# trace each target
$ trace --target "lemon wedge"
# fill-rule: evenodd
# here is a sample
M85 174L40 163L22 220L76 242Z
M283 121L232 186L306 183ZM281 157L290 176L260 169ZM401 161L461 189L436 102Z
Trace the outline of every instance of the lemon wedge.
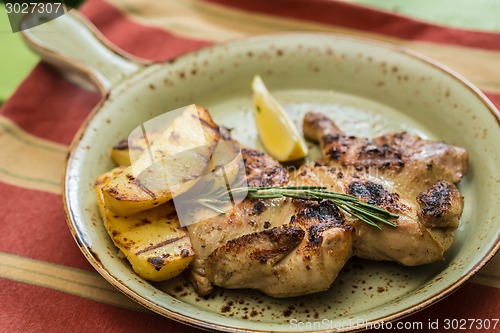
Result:
M292 121L279 103L269 92L261 78L258 75L253 78L252 87L253 93L252 97L253 107L253 112L256 122L260 138L267 152L276 159L281 162L292 161L305 157L308 153L308 149L305 141Z

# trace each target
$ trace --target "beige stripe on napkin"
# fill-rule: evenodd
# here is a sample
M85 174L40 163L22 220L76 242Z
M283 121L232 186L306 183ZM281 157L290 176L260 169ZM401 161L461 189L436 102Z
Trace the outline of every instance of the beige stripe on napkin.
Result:
M0 277L21 282L48 288L107 304L133 310L146 311L147 310L124 295L112 286L97 273L71 267L64 266L42 261L31 259L17 255L0 252L0 261L2 268L0 271Z
M4 117L0 116L0 157L0 181L13 185L29 189L39 190L56 194L61 194L61 179L65 160L68 148L67 146L48 141L29 134L23 130L10 120Z

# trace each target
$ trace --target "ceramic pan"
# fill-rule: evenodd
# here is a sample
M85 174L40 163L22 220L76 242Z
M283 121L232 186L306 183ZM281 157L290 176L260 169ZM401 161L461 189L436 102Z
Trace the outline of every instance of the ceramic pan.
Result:
M334 34L280 34L254 37L205 48L165 63L153 64L139 63L112 50L96 31L75 14L70 13L23 33L29 45L76 83L89 78L103 94L103 99L81 127L72 144L64 175L63 196L69 227L83 254L101 275L122 292L147 308L169 318L197 327L230 332L360 330L378 323L396 320L429 306L450 294L477 272L499 249L499 181L500 149L499 112L483 94L463 77L432 60L408 50L375 41ZM117 257L117 251L103 227L93 190L93 183L97 176L111 169L110 148L142 122L173 109L193 103L207 107L219 124L234 128L233 135L244 144L260 148L251 112L250 83L254 74L260 74L297 123L305 112L313 110L326 113L335 120L345 132L370 137L394 130L405 130L467 148L470 155L470 173L459 186L465 197L465 208L454 243L443 262L417 267L405 267L392 263L352 259L328 292L291 299L272 299L254 291L217 289L209 298L199 298L181 278L158 284L149 283L136 275L126 261ZM48 29L58 30L50 35L39 31Z

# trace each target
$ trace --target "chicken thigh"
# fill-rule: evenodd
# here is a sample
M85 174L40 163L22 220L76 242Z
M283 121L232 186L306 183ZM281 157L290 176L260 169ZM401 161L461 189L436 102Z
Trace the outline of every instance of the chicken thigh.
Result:
M354 228L354 254L362 258L378 260L390 260L412 266L442 260L444 252L451 246L456 228L463 209L463 198L455 186L467 172L467 153L464 149L440 142L425 140L417 136L405 132L385 135L370 140L346 135L327 117L318 113L307 113L304 119L303 126L304 134L308 139L319 143L324 157L323 161L309 164L302 167L298 171L303 184L322 184L332 191L347 193L358 197L362 200L396 213L400 216L395 222L397 227L382 225L381 231L347 215L346 222Z
M187 226L195 255L190 267L189 277L197 292L202 295L208 294L215 285L228 288L248 288L257 289L273 297L288 297L308 294L327 290L352 254L352 228L345 223L344 215L335 205L328 201L314 201L284 198L259 200L255 199L246 199L233 207L227 212L204 221ZM289 184L288 172L276 161L262 152L250 149L242 149L248 184L253 187L264 186L283 186Z

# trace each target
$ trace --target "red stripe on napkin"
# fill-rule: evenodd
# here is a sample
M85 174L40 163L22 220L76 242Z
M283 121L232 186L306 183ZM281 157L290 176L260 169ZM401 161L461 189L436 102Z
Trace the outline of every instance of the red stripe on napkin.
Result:
M7 280L0 278L0 290L9 290L9 293L2 293L2 307L0 325L0 332L83 332L104 332L109 333L113 332L184 333L192 333L200 331L178 323L158 315L127 310L85 299L53 290Z
M94 270L79 250L67 226L60 196L44 192L25 189L3 183L0 183L0 197L2 201L0 205L2 220L0 227L0 252L5 252L43 261L89 270Z
M490 101L498 108L500 108L500 94L489 93L485 93L485 94Z
M226 0L206 0L206 1L240 9L296 19L304 20L356 29L406 39L427 41L448 44L461 45L492 50L500 50L500 34L450 28L420 21L396 14L372 9L366 6L341 1L323 0L277 0L273 1L265 0L242 1Z
M3 106L1 110L2 115L9 118L26 131L36 136L59 143L69 144L88 113L97 103L101 99L100 94L80 89L62 78L60 74L46 64L38 64L11 97Z
M190 39L179 37L162 30L140 24L124 17L122 13L114 7L104 1L93 1L81 8L81 12L85 14L108 39L121 49L134 55L142 58L157 61L163 61L211 44L208 42L194 39Z

